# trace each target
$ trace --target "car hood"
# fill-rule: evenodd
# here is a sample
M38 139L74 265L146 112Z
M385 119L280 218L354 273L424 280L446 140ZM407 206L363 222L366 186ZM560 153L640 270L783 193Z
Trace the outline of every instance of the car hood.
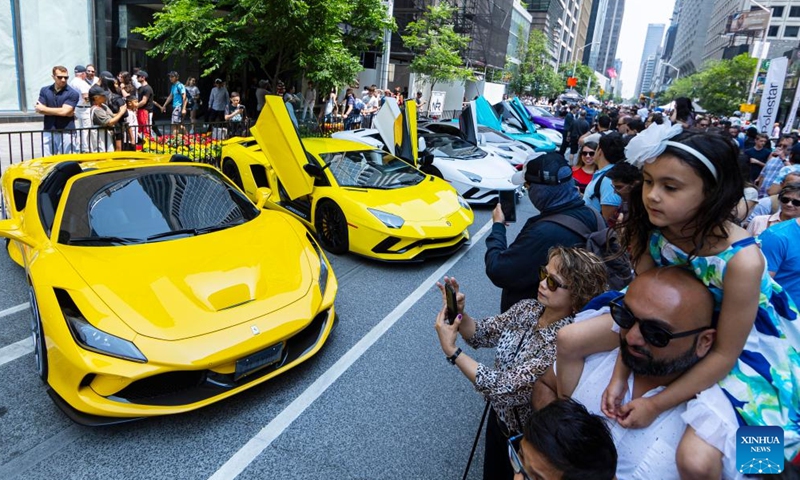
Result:
M516 171L506 160L492 153L483 158L471 160L465 160L454 158L448 160L437 158L435 160L435 165L441 165L440 171L449 168L475 173L485 179L504 179L511 178ZM447 178L446 172L444 177Z
M361 204L365 208L370 208L393 214L401 217L407 221L420 222L427 222L440 220L448 217L462 208L458 201L458 193L446 182L436 177L428 176L417 185L393 189L368 189L343 187L353 201Z
M59 246L62 254L99 298L106 303L123 322L140 335L163 340L179 340L222 330L275 311L306 296L314 281L307 255L311 247L299 239L297 233L281 213L262 211L259 217L243 225L198 236L144 244L113 247Z
M546 128L556 129L559 130L563 130L564 120L550 117L546 117L538 116L534 115L533 118L535 123Z

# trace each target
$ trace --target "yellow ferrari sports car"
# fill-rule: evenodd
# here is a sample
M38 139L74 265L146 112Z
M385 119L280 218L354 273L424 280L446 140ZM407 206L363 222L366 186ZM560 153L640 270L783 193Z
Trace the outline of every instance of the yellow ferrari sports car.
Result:
M35 365L56 404L75 422L90 425L113 423L127 419L183 412L203 407L261 383L309 359L323 346L334 324L337 281L326 258L304 226L289 215L261 208L267 197L261 192L256 206L212 166L168 161L169 157L150 154L119 153L62 155L28 161L9 167L2 176L3 218L0 222L0 236L7 237L10 257L25 269L29 285Z
M231 139L223 146L221 167L223 172L253 200L260 189L268 189L265 207L291 214L304 223L317 237L322 246L331 253L340 254L349 251L359 255L387 261L421 260L431 256L449 255L469 240L468 226L472 224L474 216L469 206L447 182L433 176L426 175L405 161L383 151L355 142L332 139L300 139L280 97L267 95L267 100L255 126L251 130L253 137Z

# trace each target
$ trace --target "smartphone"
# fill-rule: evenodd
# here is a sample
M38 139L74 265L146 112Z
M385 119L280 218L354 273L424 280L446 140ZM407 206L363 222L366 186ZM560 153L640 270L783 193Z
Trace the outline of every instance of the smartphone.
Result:
M454 288L448 283L446 283L445 286L446 301L447 311L447 317L446 321L450 326L454 322L458 314L456 295Z
M516 222L516 190L505 190L499 192L499 201L505 218L505 222L510 222L508 223Z

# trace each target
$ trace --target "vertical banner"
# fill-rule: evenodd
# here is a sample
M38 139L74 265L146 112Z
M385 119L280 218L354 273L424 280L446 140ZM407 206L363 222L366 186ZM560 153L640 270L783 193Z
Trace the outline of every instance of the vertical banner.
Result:
M781 133L787 134L791 133L792 128L794 124L796 117L796 113L799 106L800 108L800 85L799 83L796 89L793 102L787 119L783 129Z
M778 110L780 103L788 62L787 57L779 57L771 60L764 85L764 87L758 112L758 131L769 136L773 125L776 119Z

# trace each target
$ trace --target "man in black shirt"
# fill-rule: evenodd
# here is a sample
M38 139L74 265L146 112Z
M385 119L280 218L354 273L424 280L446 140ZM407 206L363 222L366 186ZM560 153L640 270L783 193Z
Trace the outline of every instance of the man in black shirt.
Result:
M749 158L750 170L749 175L749 179L752 183L757 179L766 163L769 159L772 150L766 146L769 141L768 135L764 134L758 134L755 141L755 146L744 151L745 155Z

